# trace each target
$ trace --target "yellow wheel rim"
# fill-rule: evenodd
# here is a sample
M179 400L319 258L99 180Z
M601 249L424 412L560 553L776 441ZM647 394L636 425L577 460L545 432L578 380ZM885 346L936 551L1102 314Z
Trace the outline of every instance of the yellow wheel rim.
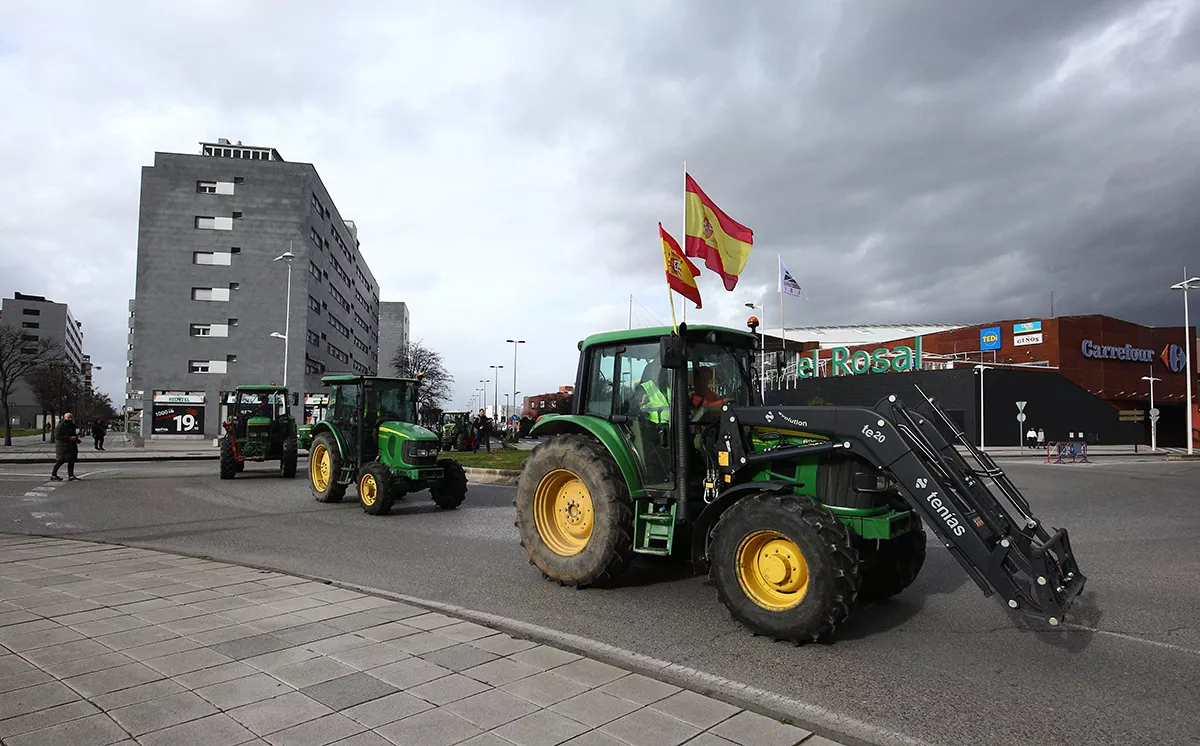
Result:
M367 506L371 506L375 504L378 498L378 485L373 475L368 473L361 478L359 485L359 493L361 502Z
M784 535L775 531L763 530L754 532L743 538L736 551L736 564L739 583L748 597L761 607L771 611L782 611L796 606L803 600L808 587L809 573L807 564L798 546Z
M323 444L318 444L313 447L310 457L310 474L313 485L317 491L324 492L328 487L331 481L332 461L329 451Z
M581 552L587 545L594 525L593 505L589 490L577 475L565 468L549 472L538 484L534 500L534 518L540 536L549 549L561 556L572 556Z

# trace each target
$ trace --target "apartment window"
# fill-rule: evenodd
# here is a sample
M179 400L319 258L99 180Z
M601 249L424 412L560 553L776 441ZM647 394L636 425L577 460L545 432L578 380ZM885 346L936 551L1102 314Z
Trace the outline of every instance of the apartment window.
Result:
M23 309L22 312L23 315L32 316L40 316L40 309Z
M235 246L230 248L230 253L233 254L240 254L241 252L241 248Z
M210 324L190 324L190 336L197 337L205 337L212 336L211 332L212 330Z
M234 211L233 213L232 211L232 219L237 220L237 219L241 219L243 215L243 213L238 211Z
M321 270L316 263L310 260L310 274L314 276L319 282L322 278Z
M240 289L240 283L236 282L232 282L228 284L231 291Z
M356 371L363 375L368 375L368 370L366 366L354 360L353 366Z
M192 299L199 301L215 301L220 302L229 300L230 292L230 288L212 288L192 287Z
M29 335L25 334L27 335L22 335L22 340L25 342L37 342L39 338L37 335Z
M350 361L349 355L331 343L327 343L327 352L336 359L347 365Z
M205 374L209 373L209 365L210 361L206 360L189 360L189 372L195 374Z
M22 354L29 355L35 355L38 353L38 349L35 347L22 347Z
M195 228L209 230L233 230L233 219L225 217L201 216L195 216Z
M319 347L319 337L317 333L313 331L309 330L306 332L308 344Z
M311 229L310 237L313 241L316 246L319 250L323 250L322 238L319 232L314 228Z
M370 348L364 343L355 336L353 339L355 346L360 349L363 353L371 354Z
M349 338L350 334L350 329L333 315L329 313L328 320L331 326L345 337Z
M335 271L348 287L352 285L351 279L336 260L331 258L331 261Z
M356 313L354 314L356 323L365 331L369 334L371 334L372 330L364 319Z
M35 329L40 328L40 322L22 322L22 328Z
M321 303L315 298L309 295L309 308L317 313L321 313Z
M227 363L237 363L237 354L228 354L226 360Z
M227 252L193 252L193 264L198 265L214 265L227 266L231 265L232 254Z
M234 179L234 183L237 184L244 184L244 180L245 181L243 177L235 177Z
M238 319L236 318L229 318L227 321L230 327L239 325L238 324Z
M196 181L196 190L198 193L213 194L217 194L216 181Z
M350 305L342 294L341 294L332 283L329 286L330 293L338 303L345 311L350 312Z

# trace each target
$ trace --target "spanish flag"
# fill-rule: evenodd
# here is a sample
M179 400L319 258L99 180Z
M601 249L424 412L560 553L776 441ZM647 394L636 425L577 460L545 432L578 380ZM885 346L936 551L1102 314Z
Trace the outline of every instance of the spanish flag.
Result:
M684 255L675 239L667 233L660 222L659 226L661 239L663 247L664 263L667 281L670 289L675 291L694 302L697 309L702 307L700 294L695 277L699 273L699 269Z
M685 247L687 256L703 258L707 267L722 277L726 290L733 290L750 254L753 242L753 232L727 215L704 193L690 175L685 175Z

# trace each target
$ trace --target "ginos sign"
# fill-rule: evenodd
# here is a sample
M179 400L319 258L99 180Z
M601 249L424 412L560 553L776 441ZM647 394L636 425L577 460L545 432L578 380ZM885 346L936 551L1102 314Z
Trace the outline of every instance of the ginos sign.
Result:
M1147 362L1152 362L1154 357L1154 350L1135 348L1131 345L1117 346L1097 345L1091 339L1082 341L1081 350L1084 357L1099 359L1111 359L1124 361Z

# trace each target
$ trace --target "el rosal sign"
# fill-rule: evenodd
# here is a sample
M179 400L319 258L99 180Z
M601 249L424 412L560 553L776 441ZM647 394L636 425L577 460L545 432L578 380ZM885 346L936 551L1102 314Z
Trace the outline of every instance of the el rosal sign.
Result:
M873 373L900 372L908 372L920 369L922 356L922 339L917 336L914 347L900 346L892 348L877 348L869 352L865 350L858 350L852 353L848 347L837 347L828 349L831 376L849 376ZM814 349L810 356L801 357L797 364L797 377L804 379L816 377L819 370L819 354L822 350Z

